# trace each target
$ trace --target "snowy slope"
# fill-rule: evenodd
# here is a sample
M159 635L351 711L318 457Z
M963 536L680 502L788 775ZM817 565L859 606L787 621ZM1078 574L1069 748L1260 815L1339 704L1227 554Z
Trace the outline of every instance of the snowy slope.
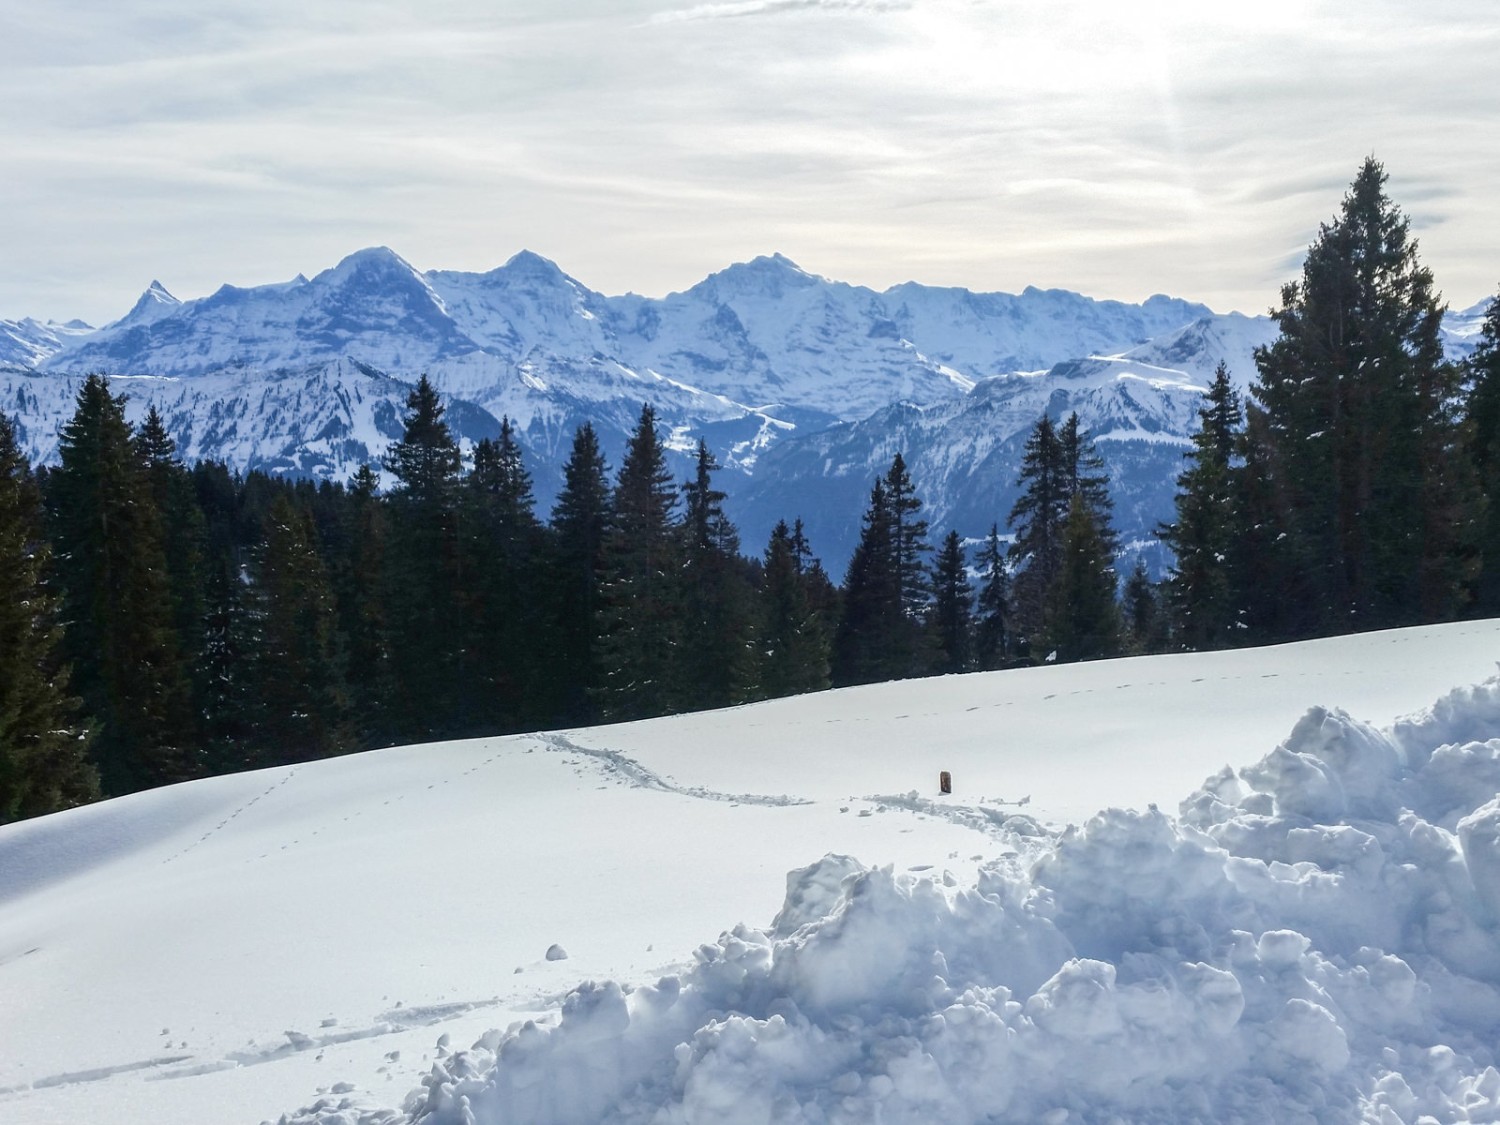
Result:
M1500 1111L1493 1044L1500 1038L1500 872L1489 868L1500 812L1469 817L1500 789L1500 689L1456 697L1395 741L1333 714L1298 720L1319 703L1380 726L1495 672L1500 622L1479 622L1232 653L1154 658L898 683L621 726L405 748L170 787L0 830L0 1118L15 1125L62 1122L396 1121L411 1089L436 1121L507 1121L861 1121L1266 1120L1481 1120ZM1192 800L1183 826L1164 814L1225 766L1249 767L1289 738L1290 750ZM955 795L936 797L937 770L953 771ZM1131 808L1061 834L1105 806ZM512 1039L487 1030L536 1020Z

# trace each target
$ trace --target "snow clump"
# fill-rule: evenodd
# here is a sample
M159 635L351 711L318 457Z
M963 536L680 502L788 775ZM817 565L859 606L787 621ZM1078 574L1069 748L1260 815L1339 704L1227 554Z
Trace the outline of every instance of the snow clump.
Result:
M691 967L643 988L587 981L569 994L555 1027L527 1023L439 1061L402 1107L368 1119L446 1125L612 1122L663 1125L830 1125L1127 1120L1417 1123L1500 1119L1500 679L1451 693L1424 714L1381 732L1338 711L1313 709L1261 763L1216 775L1182 803L1179 816L1109 809L1034 850L1028 867L992 865L965 887L830 856L789 876L786 903L769 930L740 925L699 949ZM328 1125L349 1109L322 1104L283 1120Z

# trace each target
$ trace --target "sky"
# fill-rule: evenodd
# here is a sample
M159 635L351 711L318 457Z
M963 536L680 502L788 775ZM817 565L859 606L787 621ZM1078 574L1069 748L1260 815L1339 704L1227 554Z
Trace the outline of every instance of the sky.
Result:
M593 290L659 296L754 255L781 251L815 274L881 289L906 280L992 291L1055 286L1130 301L1161 292L1255 314L1267 311L1367 155L1381 159L1445 298L1458 309L1494 294L1500 278L1500 66L1500 13L1491 0L1191 2L1174 0L602 0L63 0L0 7L6 66L0 70L0 317L118 319L154 277L180 298L315 273L362 246L388 245L422 269L490 270L524 247L546 256Z

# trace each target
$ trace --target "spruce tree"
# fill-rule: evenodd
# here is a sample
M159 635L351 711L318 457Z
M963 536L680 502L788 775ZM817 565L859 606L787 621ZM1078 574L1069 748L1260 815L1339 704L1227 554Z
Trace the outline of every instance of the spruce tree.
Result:
M1477 346L1466 365L1468 389L1465 411L1471 461L1486 502L1478 516L1475 538L1481 566L1475 581L1473 613L1485 616L1500 614L1500 297L1496 297L1487 311Z
M177 642L161 518L143 472L124 411L124 396L113 395L105 378L91 374L80 389L76 412L62 430L59 445L61 465L48 476L59 575L64 589L65 647L85 709L100 725L93 746L104 792L112 796L193 777L202 766L186 671Z
M1099 530L1094 509L1082 492L1074 493L1063 530L1060 567L1049 591L1043 646L1064 663L1117 655L1121 648L1121 623L1116 596L1116 576L1108 543Z
M975 663L980 670L1000 668L1009 654L1009 581L1004 552L998 532L998 525L993 524L977 559L982 580L978 596L978 618L975 628Z
M271 504L265 542L253 565L252 611L256 619L258 647L253 660L258 670L255 695L259 713L254 733L260 764L281 764L325 757L352 749L349 703L338 644L336 606L310 513L284 492Z
M551 512L554 558L552 592L549 601L554 622L551 652L555 653L555 670L552 677L563 686L560 702L563 720L580 724L596 718L601 682L598 660L601 650L599 635L602 619L600 588L605 542L612 516L612 502L608 480L608 467L592 425L586 421L577 429L564 471L564 483Z
M805 538L799 550L800 522L795 533L782 520L774 527L764 554L761 625L756 638L760 655L759 687L762 695L772 698L825 689L829 686L829 641L821 616L815 607L808 566L804 561Z
M93 801L99 794L97 773L88 759L89 730L78 713L79 701L68 693L68 671L60 662L62 630L57 617L57 598L46 580L50 551L44 539L40 494L29 465L18 447L13 422L0 412L0 824Z
M931 630L937 657L936 670L940 673L956 673L966 671L971 667L973 644L973 590L969 580L963 543L957 531L952 529L943 542L932 568L933 603L930 610Z
M1471 528L1476 494L1464 471L1457 411L1459 375L1444 358L1440 330L1443 308L1429 271L1419 263L1409 221L1385 194L1386 172L1369 157L1346 194L1338 217L1322 226L1305 259L1301 280L1283 286L1281 307L1271 312L1281 335L1255 353L1259 380L1252 390L1252 413L1263 413L1267 461L1280 486L1279 533L1293 541L1309 586L1290 626L1298 633L1342 631L1445 619L1458 611L1473 562L1465 537Z
M536 569L541 536L535 513L531 479L508 417L503 419L498 440L482 439L475 448L473 468L463 484L462 522L466 586L464 664L464 729L473 733L513 730L540 720L535 639L542 635Z
M1067 498L1064 509L1074 496L1081 496L1090 510L1095 527L1108 554L1113 558L1118 552L1118 538L1112 526L1113 501L1109 492L1109 478L1105 464L1089 437L1082 429L1078 414L1073 411L1057 430L1057 445L1063 484L1063 491Z
M682 635L676 691L678 708L684 710L726 706L753 697L757 670L753 634L752 593L739 552L739 535L722 508L726 494L713 486L712 475L720 466L701 438L696 453L694 478L682 486L684 509L682 528Z
M462 635L462 604L467 576L462 570L457 520L462 456L444 418L445 409L425 374L408 397L402 438L389 448L383 464L395 481L386 500L392 514L386 564L386 599L394 698L390 716L398 735L412 742L455 732L462 652L453 639Z
M1163 651L1167 642L1167 622L1163 607L1160 587L1152 581L1142 558L1138 556L1132 571L1126 581L1123 593L1123 612L1127 651L1136 655L1149 654Z
M1173 551L1173 564L1165 588L1178 644L1190 651L1223 647L1234 642L1241 604L1234 586L1232 557L1242 545L1241 502L1237 481L1239 474L1232 458L1240 440L1243 418L1239 397L1221 360L1199 415L1200 424L1186 457L1190 465L1177 477L1176 521L1158 529L1158 535Z
M647 403L629 440L613 494L611 524L604 546L605 576L601 589L601 630L599 651L602 674L600 701L607 718L632 719L671 712L680 699L677 689L678 655L681 638L680 540L674 524L677 491L666 465L664 448L657 432L654 407Z
M350 481L344 517L346 549L334 560L332 578L339 614L339 630L344 639L346 676L351 700L351 722L358 745L384 746L393 744L398 738L390 708L394 693L391 635L386 598L387 585L386 572L391 533L386 509L379 498L379 477L369 465L362 465Z
M1008 522L1015 535L1008 552L1014 575L1011 588L1013 630L1025 639L1036 636L1045 625L1047 592L1061 564L1061 538L1070 498L1061 446L1051 419L1045 414L1038 419L1023 448L1022 462L1016 484L1022 491L1009 513Z

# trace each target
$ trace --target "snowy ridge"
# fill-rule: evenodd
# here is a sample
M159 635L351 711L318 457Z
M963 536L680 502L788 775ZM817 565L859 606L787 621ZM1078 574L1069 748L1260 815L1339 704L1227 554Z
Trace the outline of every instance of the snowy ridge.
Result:
M837 855L789 874L786 905L769 930L740 925L699 949L690 968L633 990L612 982L581 984L567 996L555 1025L526 1024L441 1057L401 1110L358 1114L359 1121L461 1125L508 1122L1057 1122L1113 1116L1161 1121L1494 1119L1500 1110L1495 1048L1500 1002L1500 679L1448 694L1427 714L1382 732L1341 712L1314 708L1260 764L1219 774L1183 802L1181 820L1157 811L1107 810L1051 842L1022 873L995 865L970 882L871 868ZM344 1125L354 1103L335 1096L281 1120L296 1125Z

